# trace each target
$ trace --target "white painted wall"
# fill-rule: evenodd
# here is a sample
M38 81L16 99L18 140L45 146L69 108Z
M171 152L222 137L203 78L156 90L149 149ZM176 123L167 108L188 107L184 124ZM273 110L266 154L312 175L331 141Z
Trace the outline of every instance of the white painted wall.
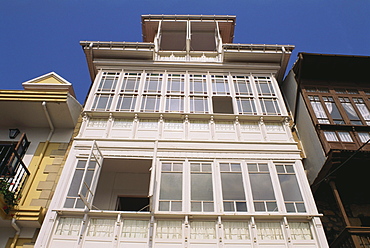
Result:
M307 172L307 176L311 185L317 176L323 165L326 159L326 157L320 141L314 127L312 123L313 123L301 94L299 94L298 109L298 113L296 117L296 122L299 135L302 142L303 148L306 154L307 158L304 159L304 165ZM291 71L283 83L282 88L287 103L289 104L292 113L293 115L296 107L296 95L297 83L294 77L294 73Z
M0 227L0 247L5 247L7 242L8 242L9 237L13 237L15 235L15 231L11 226L9 220L9 225L6 227Z

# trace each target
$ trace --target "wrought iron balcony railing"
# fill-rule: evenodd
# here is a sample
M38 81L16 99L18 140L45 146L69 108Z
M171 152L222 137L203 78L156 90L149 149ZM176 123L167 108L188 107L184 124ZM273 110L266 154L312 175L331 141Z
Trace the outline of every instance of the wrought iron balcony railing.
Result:
M27 179L30 173L25 165L22 160L23 157L30 143L27 138L25 134L23 134L20 139L18 143L14 144L0 144L0 180L7 182L9 186L8 191L18 194L21 190Z

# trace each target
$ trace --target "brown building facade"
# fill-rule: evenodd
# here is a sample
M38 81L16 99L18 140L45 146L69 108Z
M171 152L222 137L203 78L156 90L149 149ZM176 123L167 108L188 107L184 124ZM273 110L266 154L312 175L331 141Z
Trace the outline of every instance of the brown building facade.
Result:
M330 246L335 247L370 247L370 196L369 185L370 145L368 144L370 137L370 83L367 71L370 65L370 57L300 53L298 59L286 79L281 85L287 103L293 116L294 126L301 141L305 155L304 164L319 211L323 214L322 220Z

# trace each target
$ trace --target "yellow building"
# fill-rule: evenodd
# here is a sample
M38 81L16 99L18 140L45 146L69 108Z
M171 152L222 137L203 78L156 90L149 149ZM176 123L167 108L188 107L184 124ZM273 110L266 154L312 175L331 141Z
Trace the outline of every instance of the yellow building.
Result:
M0 114L1 118L0 125L0 247L32 247L37 235L52 197L62 169L65 155L79 117L82 107L75 98L72 85L56 73L52 72L23 83L24 90L0 90Z

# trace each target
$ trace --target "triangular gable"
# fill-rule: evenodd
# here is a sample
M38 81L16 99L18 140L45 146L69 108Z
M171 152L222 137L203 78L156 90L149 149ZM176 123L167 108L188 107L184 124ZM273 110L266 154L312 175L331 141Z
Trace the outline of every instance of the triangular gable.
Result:
M54 72L51 72L41 76L22 83L23 88L26 90L30 90L49 91L69 91L70 94L75 97L74 91L71 83L70 83L66 80Z

